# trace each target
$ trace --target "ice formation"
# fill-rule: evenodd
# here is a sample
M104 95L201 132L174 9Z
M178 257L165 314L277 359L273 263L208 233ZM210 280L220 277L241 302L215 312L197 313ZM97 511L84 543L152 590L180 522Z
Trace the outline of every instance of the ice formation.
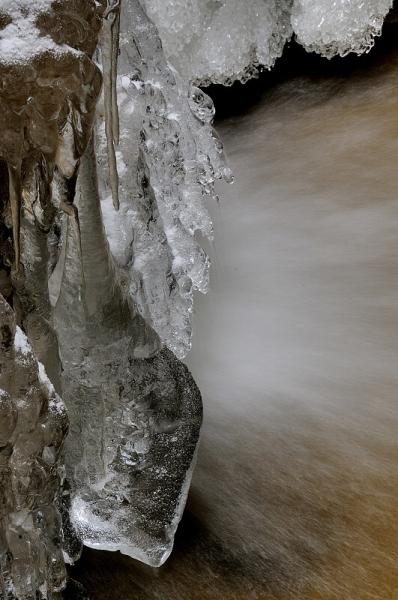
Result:
M81 541L93 547L119 550L152 565L161 565L171 551L175 531L184 507L195 460L202 415L201 395L186 367L178 360L190 347L193 289L207 290L209 260L193 236L198 232L211 237L212 225L203 200L214 197L214 179L231 177L225 164L221 144L211 126L215 108L204 92L180 79L165 59L157 32L138 0L120 1L40 0L3 0L0 9L0 127L0 209L0 310L2 317L0 360L0 430L1 476L4 483L0 531L0 584L6 600L56 599L66 580L64 563L78 559ZM68 420L56 388L63 396L71 425L63 458L60 454ZM103 75L92 57L102 58ZM96 112L103 79L103 100Z
M380 35L385 16L392 7L392 0L369 0L365 2L361 0L335 0L330 8L324 3L307 0L295 0L292 16L292 24L297 41L307 50L316 52L328 58L338 55L343 56L351 52L359 54L370 50L374 43L374 38Z
M290 10L292 0L252 0L248 3L237 0L174 0L167 2L160 0L143 0L149 15L158 26L168 59L189 80L203 84L216 83L231 84L236 78L245 81L254 75L257 65L263 65L267 68L271 68L276 60L282 53L286 41L291 37Z
M244 82L258 73L258 67L271 68L282 53L285 44L292 36L309 51L315 51L329 58L336 55L343 56L350 52L362 53L368 51L373 45L375 36L379 35L386 15L392 6L392 0L252 0L246 3L239 0L143 0L150 16L158 26L168 59L187 79L201 84L218 83L229 85L236 80Z
M214 105L207 95L181 78L166 63L157 32L138 2L131 1L122 5L121 55L119 60L118 97L120 108L120 144L118 148L119 192L120 210L117 214L111 209L111 185L107 185L107 138L104 125L98 130L98 146L105 225L113 254L126 276L131 294L142 316L149 321L164 343L179 357L186 356L191 344L191 318L194 290L207 291L209 276L209 259L195 238L195 232L212 238L212 225L205 202L215 198L214 183L216 179L231 179L231 174L225 163L221 143L211 125L214 114Z

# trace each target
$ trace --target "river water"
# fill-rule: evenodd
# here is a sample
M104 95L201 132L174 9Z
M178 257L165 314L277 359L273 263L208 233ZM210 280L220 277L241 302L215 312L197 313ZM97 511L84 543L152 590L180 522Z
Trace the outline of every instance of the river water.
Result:
M217 238L210 250L213 261L211 292L196 303L194 348L188 361L205 399L205 421L200 453L187 511L177 536L175 552L165 566L156 571L118 555L87 551L74 576L85 582L94 600L398 600L398 141L398 52L392 46L341 71L332 66L314 70L310 65L257 88L253 98L245 98L245 109L232 111L217 125L235 174L235 185L220 187L220 204L212 208Z

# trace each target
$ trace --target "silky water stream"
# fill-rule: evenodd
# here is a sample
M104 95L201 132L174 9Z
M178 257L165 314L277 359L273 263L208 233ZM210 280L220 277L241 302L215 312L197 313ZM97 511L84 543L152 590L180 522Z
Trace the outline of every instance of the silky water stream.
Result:
M220 188L220 205L211 208L216 226L211 290L208 296L197 299L194 346L188 362L204 396L205 418L201 447L188 507L176 539L175 552L163 568L153 570L118 554L86 551L74 574L97 600L398 600L398 130L398 51L395 32L366 58L332 62L299 56L294 67L262 78L259 83L220 94L218 127L235 174L235 185Z

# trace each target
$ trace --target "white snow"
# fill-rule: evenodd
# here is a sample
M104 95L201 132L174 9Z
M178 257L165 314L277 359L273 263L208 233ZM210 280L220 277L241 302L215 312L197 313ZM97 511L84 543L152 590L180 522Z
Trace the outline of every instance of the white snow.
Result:
M17 326L16 329L14 343L15 350L24 356L29 356L27 355L32 354L32 350L29 342L27 337L20 327Z
M62 46L55 43L51 37L42 35L36 25L37 16L48 11L51 6L51 0L41 0L33 2L30 0L4 0L1 5L3 12L10 16L11 21L4 29L0 30L0 61L12 64L25 62L46 51L58 54L68 52L77 52L66 45Z

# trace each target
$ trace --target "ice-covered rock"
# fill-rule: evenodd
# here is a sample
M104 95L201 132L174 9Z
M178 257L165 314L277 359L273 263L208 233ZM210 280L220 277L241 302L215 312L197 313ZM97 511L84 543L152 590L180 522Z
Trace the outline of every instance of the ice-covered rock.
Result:
M47 284L47 265L48 261L47 234L53 225L57 209L54 205L51 193L51 185L55 166L67 177L73 177L79 158L85 147L91 134L97 98L101 87L101 73L90 57L96 46L101 22L94 0L83 3L72 0L42 0L33 3L28 0L6 0L0 4L0 76L2 83L0 91L0 159L7 167L6 204L3 209L3 222L12 234L13 247L8 246L2 257L6 274L12 272L14 303L18 321L24 328L39 359L43 361L54 384L59 390L60 367L55 336L52 329Z
M5 600L55 599L67 581L63 555L63 537L60 515L57 508L61 484L64 474L62 455L63 442L68 428L68 421L64 405L47 377L44 367L37 360L25 335L15 322L15 314L4 298L0 295L0 499L0 597Z

